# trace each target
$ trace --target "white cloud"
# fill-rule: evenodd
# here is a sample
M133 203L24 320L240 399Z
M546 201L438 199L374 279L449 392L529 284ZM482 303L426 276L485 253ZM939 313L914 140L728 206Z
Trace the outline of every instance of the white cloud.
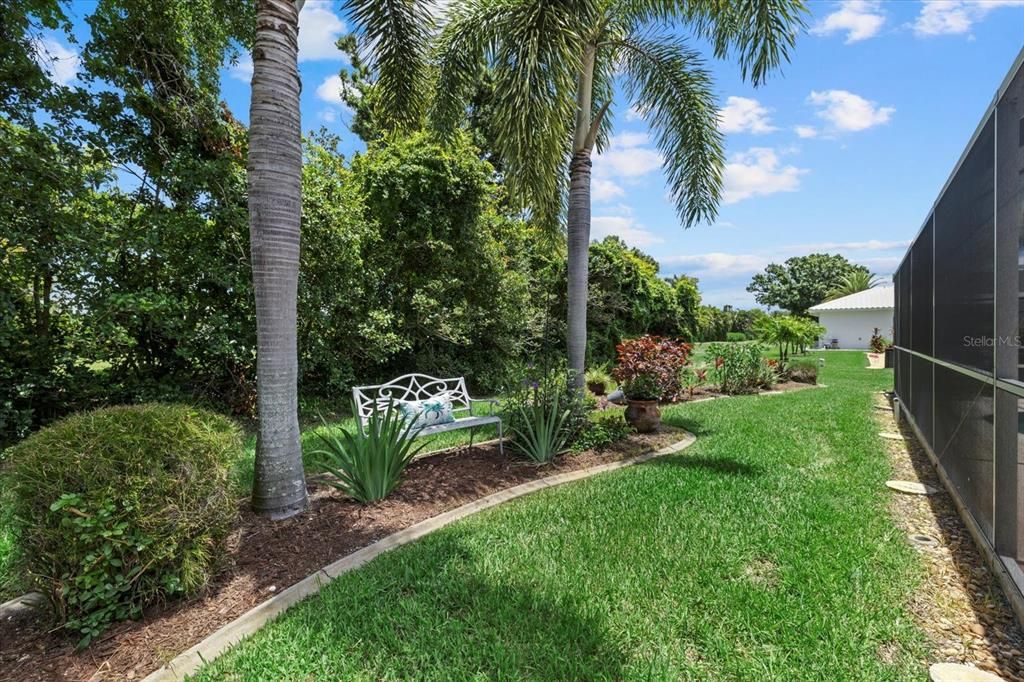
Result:
M802 253L828 251L871 251L904 250L911 244L909 240L886 241L878 240L865 240L867 241L843 242L825 242L809 244L796 245L786 248L796 253Z
M634 105L630 106L626 113L625 117L626 121L631 122L641 120L643 116L640 110Z
M812 28L811 33L821 35L830 35L837 32L846 32L846 43L849 44L870 38L878 34L886 20L885 15L881 11L881 3L875 0L845 0L839 4L838 9Z
M318 114L321 120L329 123L334 122L337 118L337 111L351 116L352 110L344 101L341 94L342 84L340 76L336 74L327 77L316 89L316 94L319 99L336 107L336 110L323 110Z
M597 202L606 202L614 198L625 196L625 190L618 184L612 180L604 178L593 178L591 185L591 192L593 200Z
M765 256L750 254L735 254L720 252L713 252L704 254L671 256L659 259L660 263L668 267L681 268L689 275L710 279L746 276L758 272L766 267L769 261Z
M808 102L819 107L817 115L830 123L839 131L859 131L888 122L895 111L895 107L880 107L877 103L845 90L829 90L827 91L812 91L808 98Z
M761 104L756 99L734 96L727 97L726 106L719 111L719 129L724 133L736 133L747 132L755 134L760 134L772 132L778 129L770 125L769 109Z
M636 132L624 132L611 138L607 149L594 157L594 167L596 176L603 179L613 177L634 178L645 175L659 168L662 163L662 157L656 150L646 146L649 142L649 137L646 133Z
M245 55L240 57L236 64L229 66L229 75L234 79L248 83L251 82L254 68L251 56Z
M1024 7L1024 0L923 0L921 11L912 26L918 37L968 33L974 24L984 19L992 10L1002 7Z
M808 125L797 125L794 129L798 137L806 139L815 137L819 134L815 127Z
M723 178L723 203L731 204L756 196L765 196L780 192L791 192L799 189L800 177L808 171L791 165L782 166L775 150L769 148L755 147L741 153L735 154L725 166Z
M345 54L337 48L336 42L347 30L346 24L332 10L332 2L328 0L307 0L299 16L299 61L346 60Z
M661 238L637 223L627 210L625 215L606 215L593 217L591 223L591 239L599 240L611 235L619 236L624 242L633 247L642 248L663 242Z
M79 52L51 38L41 38L32 40L35 60L51 80L61 85L66 85L75 80L77 77L81 62Z
M341 106L346 106L341 94L342 86L342 81L339 75L335 74L326 78L317 88L316 93L320 100Z

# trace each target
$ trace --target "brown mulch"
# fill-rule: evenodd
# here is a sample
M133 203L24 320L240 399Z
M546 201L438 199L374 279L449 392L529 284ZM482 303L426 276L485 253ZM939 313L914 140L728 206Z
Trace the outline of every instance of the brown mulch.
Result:
M47 633L47 623L40 614L28 611L0 620L0 680L138 680L256 605L335 560L406 527L489 494L532 480L629 458L678 441L683 431L663 424L658 433L647 435L634 434L604 450L565 455L550 465L536 466L500 453L496 443L447 451L419 459L409 466L402 484L389 499L363 507L321 482L310 481L310 510L282 522L268 522L243 507L239 527L230 540L227 567L205 592L189 600L148 610L140 621L116 624L88 649L78 655L72 651L73 641L59 633Z
M891 507L895 522L907 535L921 533L937 539L939 544L931 547L915 545L921 556L925 574L908 606L918 626L925 632L932 650L932 659L927 663L944 662L967 664L999 675L1008 681L1024 681L1024 632L1016 622L1009 604L957 512L952 499L945 490L928 456L906 424L897 427L891 410L880 409L874 411L881 431L901 432L905 441L884 440L895 479L920 482L938 489L938 493L926 496L892 492ZM878 396L878 407L892 407L882 396Z
M724 398L737 397L732 394L725 393L708 386L694 388L692 396L688 393L682 396L679 400L669 403L662 403L661 407L714 398ZM815 388L816 384L792 381L785 381L773 385L771 389L761 391L756 394L761 395ZM597 396L597 408L603 410L615 406L604 396Z

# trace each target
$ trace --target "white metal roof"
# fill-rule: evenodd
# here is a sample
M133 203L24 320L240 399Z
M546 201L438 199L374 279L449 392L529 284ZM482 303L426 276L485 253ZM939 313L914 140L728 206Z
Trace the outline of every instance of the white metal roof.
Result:
M829 311L878 309L894 309L894 286L877 286L870 289L818 304L808 309L808 312L813 313Z

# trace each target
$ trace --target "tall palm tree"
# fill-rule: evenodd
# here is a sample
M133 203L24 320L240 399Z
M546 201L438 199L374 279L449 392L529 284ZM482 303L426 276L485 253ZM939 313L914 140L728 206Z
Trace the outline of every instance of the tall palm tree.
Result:
M829 292L825 300L829 301L876 287L881 283L880 277L863 269L857 269L844 276L838 285Z
M806 10L801 0L464 0L450 6L448 23L439 37L438 63L439 80L430 118L440 131L451 131L460 121L467 93L484 64L490 67L495 81L495 126L510 193L549 225L556 225L567 208L568 274L568 363L581 383L585 363L591 167L593 151L605 148L611 128L616 78L621 78L625 96L652 130L681 222L686 226L715 218L721 193L724 154L712 81L700 56L674 27L681 22L693 37L709 41L718 58L736 57L744 77L758 85L787 58Z
M299 436L297 390L297 346L296 319L301 210L301 126L299 102L301 87L297 64L298 46L298 15L304 0L258 0L251 91L248 166L248 196L251 250L257 329L257 405L259 422L252 503L255 510L275 518L284 518L304 509L308 503Z
M300 81L298 70L298 17L305 0L257 0L251 93L248 168L251 255L257 319L257 383L259 423L252 502L254 509L273 518L285 518L305 509L308 504L298 425L296 308L300 246L302 156L301 152ZM423 106L426 45L432 29L430 13L423 3L406 0L348 0L343 6L363 32L372 53L370 59L384 91L384 106L396 127L417 119Z

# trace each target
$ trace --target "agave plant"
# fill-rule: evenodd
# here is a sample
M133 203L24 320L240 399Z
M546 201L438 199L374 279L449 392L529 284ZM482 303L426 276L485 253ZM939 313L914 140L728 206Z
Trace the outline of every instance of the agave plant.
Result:
M568 449L569 435L566 425L571 410L560 408L557 396L548 406L538 403L520 408L520 426L512 429L515 436L515 448L532 461L539 464L547 463Z
M345 429L339 434L330 430L319 430L315 433L325 447L312 453L319 468L334 476L327 483L363 504L386 498L397 486L406 467L426 444L422 443L414 447L415 421L406 421L390 402L385 410L376 410L371 414L364 430L354 434Z

